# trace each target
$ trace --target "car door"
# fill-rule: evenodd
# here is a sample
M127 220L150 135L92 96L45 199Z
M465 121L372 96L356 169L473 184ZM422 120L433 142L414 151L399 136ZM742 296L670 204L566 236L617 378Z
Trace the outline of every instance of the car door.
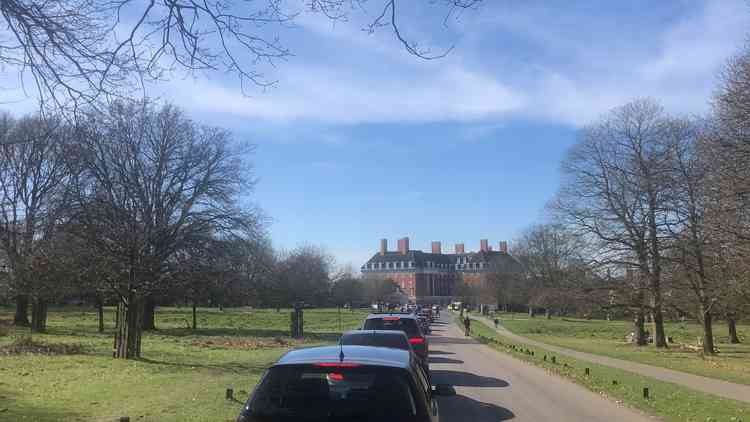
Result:
M430 422L439 422L439 409L438 404L432 393L432 388L430 383L430 379L426 374L421 366L417 364L418 365L414 365L414 370L417 380L418 387L426 401L427 408L429 413Z

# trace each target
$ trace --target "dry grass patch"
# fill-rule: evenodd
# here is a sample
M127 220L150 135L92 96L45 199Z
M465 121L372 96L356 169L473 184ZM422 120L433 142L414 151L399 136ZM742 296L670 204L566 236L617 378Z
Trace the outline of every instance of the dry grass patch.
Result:
M232 338L225 337L221 338L214 338L194 341L191 345L196 346L210 348L252 350L274 348L285 348L296 347L303 344L299 341L277 337L272 339L254 338Z
M40 342L34 340L28 336L23 336L15 339L10 345L0 346L0 355L7 355L36 354L52 356L55 355L69 355L82 354L84 350L83 346L79 344L51 343Z

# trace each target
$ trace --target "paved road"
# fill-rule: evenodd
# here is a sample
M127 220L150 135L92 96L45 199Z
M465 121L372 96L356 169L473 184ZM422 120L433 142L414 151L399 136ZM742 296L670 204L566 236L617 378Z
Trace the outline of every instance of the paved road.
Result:
M682 385L686 387L706 393L745 402L750 404L750 386L687 373L645 364L583 352L573 350L548 344L517 335L500 326L497 333L518 342L555 352L561 355L566 355L574 358L624 370L664 381ZM494 328L493 323L482 317L474 317L473 319L480 321L491 328Z
M629 422L654 421L640 413L621 406L562 378L549 374L543 370L510 357L468 338L445 315L433 327L433 335L430 339L430 366L434 383L445 383L453 385L456 391L456 396L439 398L441 421L494 422L509 420L518 421L566 421L577 422L588 421Z

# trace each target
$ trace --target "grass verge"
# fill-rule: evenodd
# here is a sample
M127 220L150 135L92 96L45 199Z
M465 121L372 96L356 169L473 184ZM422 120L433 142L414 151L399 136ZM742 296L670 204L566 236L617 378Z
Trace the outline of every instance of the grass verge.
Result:
M590 363L567 357L556 356L545 351L509 340L499 335L492 329L480 323L472 324L473 336L489 346L578 383L592 391L656 416L665 421L726 422L750 422L750 405L743 403L702 393L674 384L653 379L618 369ZM649 398L644 398L644 388L649 388ZM589 367L589 375L584 371Z
M49 309L48 333L29 336L28 329L11 328L9 335L0 338L0 350L9 351L0 356L0 422L116 421L121 416L129 416L132 421L217 422L234 421L244 401L266 368L292 347L317 345L337 340L339 332L359 326L367 311L339 311L332 309L305 310L306 338L302 341L289 338L289 310L226 309L222 312L212 309L198 309L198 330L189 330L184 322L192 319L190 308L160 308L156 315L157 330L143 335L143 360L124 361L112 359L113 309L107 309L105 333L98 333L96 312L91 308L62 307ZM12 309L0 307L0 321L12 318ZM237 401L225 401L225 390L233 387Z
M667 349L656 349L653 345L638 347L625 342L624 338L632 329L632 324L627 321L590 320L571 318L555 318L548 320L542 317L532 318L522 314L500 314L503 326L513 333L548 344L585 352L662 367L708 377L750 385L750 344L730 344L727 337L717 323L715 341L719 353L714 356L705 356L681 345L696 345L701 335L701 325L688 322L665 322L665 331L675 342ZM741 339L750 341L750 326L739 324L738 329Z

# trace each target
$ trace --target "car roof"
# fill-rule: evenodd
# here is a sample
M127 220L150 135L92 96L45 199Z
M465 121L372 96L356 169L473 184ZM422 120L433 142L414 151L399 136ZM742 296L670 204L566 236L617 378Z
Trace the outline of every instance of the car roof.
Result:
M404 319L417 319L415 318L417 317L410 313L400 313L395 312L391 313L381 313L369 314L366 319L381 319L384 317L396 317Z
M373 335L371 334L380 335L389 335L403 337L408 338L404 331L398 330L374 330L364 329L362 330L354 330L348 331L343 333L342 336L347 335Z
M408 368L411 364L411 355L409 351L399 349L368 346L322 346L292 350L288 352L279 359L274 366L307 364L326 363L356 363L364 365L383 366L401 368ZM343 352L343 361L340 357Z

